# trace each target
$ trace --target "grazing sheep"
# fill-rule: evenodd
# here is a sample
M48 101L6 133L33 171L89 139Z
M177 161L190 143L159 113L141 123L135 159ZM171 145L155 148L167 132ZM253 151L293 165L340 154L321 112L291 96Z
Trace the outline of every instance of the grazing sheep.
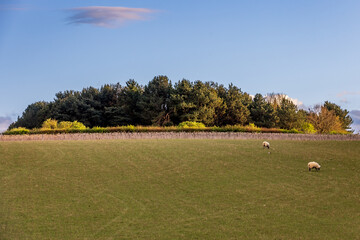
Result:
M308 164L308 168L310 172L311 170L311 169L315 168L317 172L319 169L320 171L321 166L316 162L309 162Z
M270 143L266 141L265 140L262 144L263 148L266 148L266 146L269 150L270 146Z

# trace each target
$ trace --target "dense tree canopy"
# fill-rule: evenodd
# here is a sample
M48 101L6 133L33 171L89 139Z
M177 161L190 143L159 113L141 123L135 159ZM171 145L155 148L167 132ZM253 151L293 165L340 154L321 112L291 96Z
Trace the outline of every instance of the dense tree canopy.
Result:
M349 115L349 111L341 109L341 107L335 104L328 101L325 101L324 106L329 111L333 111L334 114L338 117L339 117L339 122L340 120L343 129L350 129L350 125L354 122L353 121Z
M295 129L306 132L316 131L322 133L350 131L352 120L347 111L342 109L337 105L327 101L316 109L306 111L297 107L286 95L271 93L264 97L260 94L256 94L253 98L248 94L232 84L227 87L212 82L192 81L184 79L177 82L173 85L167 76L155 76L146 86L141 86L134 80L128 80L124 87L119 84L106 84L99 89L92 87L85 88L81 91L75 91L71 90L57 93L53 102L37 102L29 105L18 119L9 128L21 127L32 128L40 128L45 120L50 118L62 122L71 122L78 121L88 127L97 126L101 127L125 125L150 125L163 126L176 125L185 121L193 121L200 122L208 126L243 125L254 124L259 127L289 129Z
M265 127L269 128L274 127L277 125L279 119L272 104L266 101L266 99L260 94L256 94L252 102L249 106L250 111L250 115L253 123L257 126L261 127Z

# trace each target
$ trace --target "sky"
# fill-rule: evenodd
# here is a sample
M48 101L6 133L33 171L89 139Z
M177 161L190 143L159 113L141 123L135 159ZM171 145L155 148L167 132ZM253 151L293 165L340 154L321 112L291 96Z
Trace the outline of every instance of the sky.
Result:
M353 128L360 131L360 0L305 0L299 1L277 0L120 0L0 0L0 133L19 117L29 104L39 101L53 101L57 92L68 90L79 90L91 86L98 88L105 84L118 83L124 85L127 80L133 79L143 86L156 76L167 75L173 83L184 78L193 81L213 81L226 86L231 83L250 94L284 93L306 108L329 101L337 104L349 111L354 121Z

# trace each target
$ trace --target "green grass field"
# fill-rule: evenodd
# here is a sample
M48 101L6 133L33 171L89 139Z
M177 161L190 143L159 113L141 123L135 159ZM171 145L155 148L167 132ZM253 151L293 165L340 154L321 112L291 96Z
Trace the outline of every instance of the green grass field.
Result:
M360 239L360 141L270 141L274 149L271 154L262 148L259 140L178 140L129 140L0 142L0 239ZM320 172L308 172L307 165L308 161L318 161L322 167Z

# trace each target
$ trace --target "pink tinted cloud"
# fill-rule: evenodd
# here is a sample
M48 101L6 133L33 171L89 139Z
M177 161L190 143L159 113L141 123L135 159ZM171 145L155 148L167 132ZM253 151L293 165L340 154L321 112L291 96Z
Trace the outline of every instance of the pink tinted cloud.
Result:
M28 10L28 8L14 7L1 7L0 5L0 11L23 11Z
M28 10L26 8L22 8L10 7L1 7L0 5L0 10L7 11L17 11Z
M73 8L69 10L74 14L68 18L70 24L89 24L101 27L120 27L125 23L131 21L147 20L150 14L156 12L155 10L144 8L138 8L116 7L94 6L90 6L86 7Z
M340 102L346 104L350 103L349 102L348 98L353 98L359 96L360 96L360 91L344 91L339 93L338 92L337 97L340 98Z
M337 94L337 97L342 97L352 95L360 95L360 91L344 91L342 92Z
M27 5L23 4L1 4L0 2L0 11L21 11L30 10L31 8L30 6L26 4Z

